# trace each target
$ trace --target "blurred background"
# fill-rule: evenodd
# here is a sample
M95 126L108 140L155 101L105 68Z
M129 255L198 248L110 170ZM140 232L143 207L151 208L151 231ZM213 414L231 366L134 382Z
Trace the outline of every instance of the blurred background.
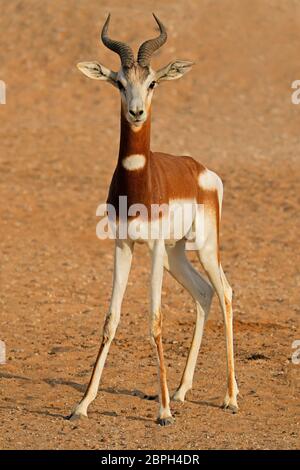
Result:
M0 366L0 448L295 448L299 442L299 367L291 363L292 341L299 339L299 153L300 106L291 104L292 82L299 79L300 0L187 0L181 1L73 0L0 0L0 77L7 85L6 105L0 105L0 162L1 258L0 339L6 342L7 363ZM110 34L137 49L141 42L157 34L152 11L158 15L168 29L168 43L153 57L152 68L160 68L175 58L197 62L184 79L165 83L156 90L153 103L152 150L191 155L223 177L225 191L222 227L222 263L234 289L236 361L241 395L239 416L230 416L219 409L225 390L225 355L222 320L216 300L206 329L195 378L195 387L184 407L174 403L176 426L158 430L153 419L157 405L134 396L134 388L149 394L156 386L156 362L147 334L149 260L145 247L138 247L117 336L111 349L99 398L91 408L91 419L80 427L63 420L81 396L96 355L103 317L108 306L111 288L113 243L96 239L96 207L105 200L117 157L119 133L119 93L107 84L86 79L75 67L78 61L96 60L117 71L120 59L99 41L100 32L108 12L112 14ZM164 335L170 390L177 387L192 335L194 318L193 302L177 283L166 275L163 301L165 316Z

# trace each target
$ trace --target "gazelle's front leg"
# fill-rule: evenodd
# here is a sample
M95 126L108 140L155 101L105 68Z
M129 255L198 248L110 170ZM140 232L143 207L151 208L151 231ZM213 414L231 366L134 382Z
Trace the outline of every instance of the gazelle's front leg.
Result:
M162 325L161 302L161 298L164 264L165 246L163 240L156 240L153 245L152 254L151 286L150 319L150 328L151 340L156 350L158 363L159 396L159 408L158 423L164 426L172 423L173 421L169 406L170 401L166 375L166 370L164 360L162 338Z
M116 240L115 251L113 289L110 307L104 323L102 342L100 348L92 374L91 378L86 391L82 399L73 412L70 419L76 419L87 415L87 410L89 405L96 397L101 377L102 372L107 355L118 325L120 317L121 306L127 283L132 260L133 242L126 240Z

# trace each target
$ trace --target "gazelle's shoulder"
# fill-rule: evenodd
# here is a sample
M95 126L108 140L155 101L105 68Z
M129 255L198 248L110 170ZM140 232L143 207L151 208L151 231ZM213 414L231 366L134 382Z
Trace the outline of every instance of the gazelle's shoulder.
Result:
M151 152L152 162L157 163L162 165L169 169L171 169L174 165L179 171L186 172L186 169L195 176L197 177L200 188L204 190L214 190L223 191L223 184L221 179L218 174L204 166L204 165L194 158L190 156L177 156L161 152Z

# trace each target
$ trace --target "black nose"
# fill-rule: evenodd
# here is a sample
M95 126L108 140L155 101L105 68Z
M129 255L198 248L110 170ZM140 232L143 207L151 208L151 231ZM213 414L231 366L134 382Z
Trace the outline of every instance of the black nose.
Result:
M130 109L129 112L134 118L137 118L143 115L143 110L138 110L134 111L133 109Z

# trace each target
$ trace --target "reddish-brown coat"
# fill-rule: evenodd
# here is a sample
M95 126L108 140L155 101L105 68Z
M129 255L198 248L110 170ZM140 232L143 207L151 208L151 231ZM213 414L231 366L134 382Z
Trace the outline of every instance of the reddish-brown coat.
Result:
M150 109L147 120L139 131L134 131L121 110L121 133L118 163L111 182L107 202L114 206L118 215L119 196L127 196L127 203L129 208L132 204L144 204L147 208L150 217L151 204L163 204L175 199L195 200L200 204L211 207L219 213L218 197L216 190L204 190L199 185L199 175L206 170L204 166L189 156L183 156L179 157L159 152L151 152L150 147L151 115ZM132 171L124 168L121 161L126 157L140 153L145 156L146 162L143 168Z

